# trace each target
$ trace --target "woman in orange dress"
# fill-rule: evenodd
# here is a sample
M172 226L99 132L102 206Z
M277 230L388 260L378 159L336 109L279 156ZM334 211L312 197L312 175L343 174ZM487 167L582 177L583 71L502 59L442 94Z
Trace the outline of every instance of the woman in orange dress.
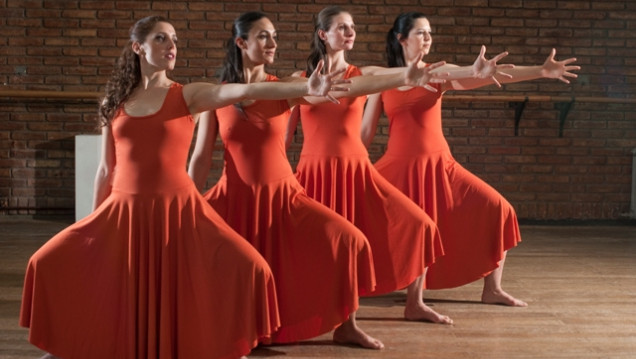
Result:
M506 70L506 76L498 74L491 78L450 81L437 86L439 92L423 91L418 88L407 87L389 90L382 93L370 96L365 113L362 136L365 143L369 144L375 132L379 116L383 110L388 115L390 132L386 153L374 164L379 172L390 182L407 195L437 223L446 254L430 266L426 274L425 288L436 289L456 287L484 278L481 302L514 306L527 306L525 302L510 295L501 288L501 280L507 250L516 246L521 240L519 228L515 211L508 201L489 185L465 169L454 160L443 134L441 119L442 94L446 91L470 89L492 84L515 82L540 78L556 78L568 83L567 77L577 77L571 71L580 67L568 65L576 59L554 61L554 49L542 66L517 66ZM413 12L398 16L387 36L387 56L390 67L403 66L407 63L420 60L419 53L428 54L432 43L430 24L424 14Z
M371 163L366 149L360 138L360 131L366 96L353 97L340 98L340 104L328 103L301 105L291 118L289 136L293 133L300 117L304 140L296 175L308 195L339 213L359 228L367 237L372 249L377 283L376 290L369 295L377 295L407 288L407 295L404 317L408 320L421 320L449 324L453 322L448 317L437 313L424 304L422 296L423 276L427 267L434 263L443 253L441 241L435 224L427 214L379 174ZM322 59L333 70L345 70L344 78L353 79L359 76L383 73L383 67L357 67L349 64L345 58L345 52L352 49L355 39L354 23L350 14L336 6L324 8L318 15L307 70L303 75L312 74L319 70L316 66Z
M201 116L196 143L189 169L190 174L200 190L204 188L209 171L216 136L220 133L224 146L224 171L217 184L205 193L204 197L227 222L262 254L271 267L275 277L281 322L281 326L272 338L272 343L289 343L312 338L334 329L333 342L354 344L367 348L380 349L384 344L367 334L357 326L355 319L359 295L374 292L375 282L371 249L363 233L347 220L306 195L295 177L285 152L285 135L291 107L304 100L299 98L292 100L264 101L246 101L207 112ZM280 81L276 77L267 73L265 66L273 63L277 47L277 34L274 25L262 12L249 12L241 15L234 21L232 35L227 44L227 54L220 79L227 83L255 83ZM386 76L378 78L360 78L350 85L350 93L356 94L360 89L374 91L405 82L400 76ZM426 71L416 70L417 76L426 75Z
M237 358L248 353L260 339L269 337L280 326L274 282L270 268L260 254L224 222L202 197L186 172L186 162L195 124L193 114L220 107L248 98L278 99L309 94L324 95L334 83L329 75L315 78L306 83L234 85L190 84L183 86L169 79L165 72L174 68L177 51L175 29L164 18L154 16L141 19L131 28L130 39L108 84L100 109L103 142L101 163L96 178L95 210L92 214L63 230L42 246L31 258L27 266L19 324L29 328L29 341L54 356L66 359L107 358Z

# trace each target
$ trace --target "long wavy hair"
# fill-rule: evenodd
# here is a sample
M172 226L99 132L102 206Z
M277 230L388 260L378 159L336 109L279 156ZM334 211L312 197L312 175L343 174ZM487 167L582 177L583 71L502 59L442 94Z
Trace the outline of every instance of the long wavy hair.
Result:
M244 13L234 20L232 30L232 37L227 40L226 45L226 56L221 71L221 81L229 83L245 83L245 78L243 68L241 49L236 45L236 39L241 38L247 41L248 34L252 27L254 22L266 17L264 13L256 11Z
M158 22L169 22L161 16L148 16L137 21L131 28L129 32L130 37L115 65L110 78L106 85L105 94L100 103L98 111L100 127L108 126L112 120L117 110L129 97L133 91L141 81L141 75L140 58L132 49L132 43L135 42L143 43Z
M329 67L326 48L324 42L319 36L319 30L328 31L332 24L334 17L342 13L349 13L338 6L330 6L321 10L316 17L314 32L310 48L310 53L307 59L306 77L310 77L320 60L324 58L324 64L323 71Z
M386 41L386 52L388 67L402 67L407 65L404 56L402 46L398 39L398 34L400 34L402 39L408 38L409 33L413 28L416 20L420 18L426 18L425 14L418 12L407 12L399 15L395 20L392 28L388 31Z

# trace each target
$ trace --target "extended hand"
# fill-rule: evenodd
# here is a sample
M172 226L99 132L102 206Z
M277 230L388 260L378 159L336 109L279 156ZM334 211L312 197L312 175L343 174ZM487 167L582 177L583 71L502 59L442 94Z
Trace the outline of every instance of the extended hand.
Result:
M480 53L472 66L474 77L482 79L491 78L499 88L501 86L500 82L496 79L496 75L512 78L512 76L500 70L510 69L514 68L514 64L497 64L498 61L508 55L508 52L503 52L489 60L485 59L486 47L482 45Z
M405 85L412 86L418 86L423 87L432 92L437 92L437 89L431 86L430 83L444 83L449 75L449 72L434 72L432 71L446 64L446 62L442 61L426 66L420 66L423 53L420 53L415 61L410 62L406 70L405 79Z
M325 75L320 73L324 65L324 60L320 60L312 74L308 80L308 95L314 96L327 97L331 102L338 103L340 102L329 93L333 91L349 91L348 86L339 86L339 85L351 83L350 79L335 78L339 75L343 73L345 69L333 72L328 71Z
M550 78L554 78L558 79L563 82L569 84L569 80L564 77L575 78L579 76L569 71L580 70L580 66L574 66L568 65L576 61L576 58L571 58L564 60L560 61L556 61L554 58L557 51L553 48L550 54L542 66L542 73L543 77Z

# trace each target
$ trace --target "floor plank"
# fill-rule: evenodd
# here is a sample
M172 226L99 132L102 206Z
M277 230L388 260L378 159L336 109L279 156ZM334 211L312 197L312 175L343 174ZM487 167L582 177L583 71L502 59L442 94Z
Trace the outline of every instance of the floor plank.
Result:
M528 302L528 309L479 304L482 281L449 290L424 291L426 302L439 312L451 316L456 323L451 326L402 321L405 292L401 291L382 296L362 299L358 316L359 325L386 344L386 349L379 351L333 345L330 332L312 340L291 345L258 347L249 358L281 358L290 359L313 358L410 358L463 359L608 358L626 359L636 357L636 225L522 225L523 243L509 253L504 272L504 288L512 294ZM71 220L60 218L32 218L8 216L0 218L0 351L0 358L13 359L39 358L43 353L27 342L27 330L17 326L24 269L29 256L55 233L69 224Z

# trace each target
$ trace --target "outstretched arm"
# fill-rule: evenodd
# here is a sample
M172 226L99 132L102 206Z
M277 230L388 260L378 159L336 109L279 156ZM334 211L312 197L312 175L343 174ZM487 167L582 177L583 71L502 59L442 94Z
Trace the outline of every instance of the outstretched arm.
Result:
M504 83L518 82L540 78L546 78L557 79L567 84L571 83L567 78L576 78L579 76L571 71L581 70L579 65L570 65L576 61L576 58L570 58L560 61L555 61L556 49L553 48L542 66L518 66L510 71L506 71L511 75L510 79L504 80Z
M439 62L426 67L418 65L416 61L405 67L386 69L386 72L382 71L375 71L365 75L350 78L350 83L348 91L334 91L326 97L335 100L342 97L356 97L380 92L390 89L402 86L418 86L425 87L432 91L437 91L428 83L443 83L447 75L445 71L433 71L446 63L444 62ZM315 104L325 102L324 98L306 97L295 102L298 103L304 103Z
M511 83L531 80L541 78L556 78L566 83L570 83L567 77L575 78L578 76L570 71L580 70L581 67L570 65L577 60L573 57L562 61L557 61L554 59L556 52L554 48L542 66L516 66L508 64L500 65L496 62L508 54L506 51L489 60L485 59L485 47L482 46L480 54L471 67L470 71L465 67L457 68L457 70L449 69L443 69L449 72L449 77L451 80L442 85L444 90L468 90L494 84L500 87L502 83Z
M229 84L193 83L183 86L183 96L192 114L211 110L246 100L273 100L297 98L308 95L321 97L328 96L330 91L346 91L348 80L338 79L339 73L332 73L322 74L316 70L306 82L263 82L244 84L233 83ZM322 62L317 68L322 67Z
M188 173L199 191L204 192L206 181L211 167L214 148L218 132L218 122L214 111L206 111L200 115L195 145L189 165L188 169Z
M365 107L362 121L361 132L361 137L364 144L367 148L369 147L377 130L377 126L381 113L382 115L383 109L381 97L381 94L377 93L369 96Z

